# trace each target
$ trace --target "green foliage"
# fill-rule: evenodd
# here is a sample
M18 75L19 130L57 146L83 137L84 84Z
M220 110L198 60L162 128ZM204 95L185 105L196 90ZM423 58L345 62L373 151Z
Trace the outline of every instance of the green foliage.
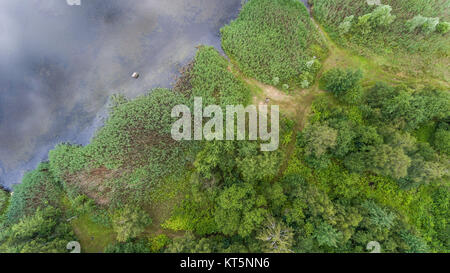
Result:
M373 113L375 118L381 119L385 122L389 122L397 127L408 129L416 129L422 124L426 123L434 119L446 119L450 112L450 96L448 92L443 91L436 89L426 88L422 90L414 92L402 86L394 88L382 83L377 83L368 93L367 104L375 110Z
M335 97L344 101L348 103L357 103L361 96L361 88L359 84L363 76L362 71L349 69L344 70L339 68L335 68L328 71L323 75L322 80L325 90L333 93Z
M368 5L367 0L312 0L313 10L313 15L329 33L333 40L355 52L359 55L380 57L386 60L386 68L400 68L402 72L414 76L431 74L445 81L448 77L445 68L449 57L448 53L449 47L448 36L441 34L448 31L447 23L438 23L444 20L448 21L449 17L443 6L448 6L448 1L432 0L407 0L403 1L391 0L384 0L382 6Z
M389 26L395 19L395 16L391 15L392 7L388 5L380 5L372 12L359 17L357 27L357 31L361 31L364 36L375 30Z
M448 126L437 129L434 135L434 139L433 143L437 150L444 154L449 155L450 157L450 130L447 128L450 127L450 126Z
M265 219L267 211L261 207L266 202L259 197L250 184L235 184L225 190L218 196L215 217L217 225L223 234L228 235L238 234L243 237L247 237L259 227Z
M368 211L369 215L370 222L377 228L381 230L385 229L389 229L394 225L394 221L396 218L395 214L384 209L379 207L376 203L371 200L370 200L363 202L362 206Z
M7 208L10 195L5 191L1 189L0 190L0 217L2 216L6 208ZM1 219L0 221L1 223Z
M282 83L290 82L302 72L302 64L311 57L309 51L312 44L318 40L316 31L310 20L308 12L302 2L291 0L253 0L246 3L240 13L239 17L221 30L222 38L222 46L227 54L238 62L241 70L247 75L268 84L272 84L275 77Z
M105 176L96 190L101 197L110 201L114 205L128 199L140 202L145 201L148 197L148 191L164 176L182 167L187 160L185 143L173 141L170 134L172 125L175 119L171 117L171 110L176 105L188 103L187 99L182 94L166 89L154 89L149 94L141 96L133 100L119 99L120 103L113 103L109 117L102 128L98 131L90 144L85 147L66 145L59 145L49 153L50 169L61 180L65 182L66 189L73 195L87 192L85 177L92 177L91 170L100 170ZM112 175L118 170L120 170L120 175ZM126 187L128 191L122 191Z
M169 237L168 237L164 234L160 234L160 235L149 238L149 243L151 252L154 253L160 253L170 242L171 241Z
M204 105L208 105L215 104L223 106L230 105L246 105L249 99L250 92L243 82L235 77L228 69L229 64L227 60L222 56L212 47L202 46L197 53L194 62L194 66L191 73L191 82L192 88L191 93L192 97L202 97Z
M383 145L370 151L368 157L372 159L373 165L369 167L374 173L382 175L390 176L398 179L406 176L409 167L411 163L411 159L407 156L401 148L394 148L388 145Z
M217 232L217 228L214 217L214 201L216 194L214 189L203 190L201 182L198 178L191 180L192 188L190 193L174 210L171 217L164 223L162 225L163 228L170 229L176 231L181 231L181 230L194 232L201 236Z
M150 163L152 158L148 158L151 154L152 147L160 145L167 148L167 140L163 139L169 137L174 120L171 116L171 111L174 106L181 104L186 104L186 100L182 95L167 89L154 89L147 95L142 96L126 103L123 103L111 109L110 116L104 125L96 135L91 144L86 147L89 157L93 157L93 160L97 166L104 166L111 169L117 168L129 163L124 160L130 158L142 164ZM149 136L153 137L146 142L143 138L149 138ZM139 151L136 150L138 144L139 146Z
M448 223L450 218L450 189L446 186L441 186L432 188L430 195L431 197L431 201L425 205L430 207L424 214L425 214L423 218L428 218L427 211L431 217L431 221L423 225L423 229L428 231L431 235L429 239L430 244L434 245L440 251L444 251L448 252L448 248L450 241L450 236ZM432 222L431 227L428 223Z
M280 82L280 78L278 77L274 77L272 80L272 84L275 86L277 86Z
M326 153L328 149L334 148L336 144L337 135L337 131L331 128L326 125L316 124L318 125L313 125L309 127L305 130L304 135L306 143L307 141L306 152L307 155L312 155L318 157L322 156Z
M105 253L117 253L121 254L126 253L150 253L150 249L146 241L141 239L142 240L130 240L126 242L120 243L111 244L107 246L104 250Z
M424 17L420 15L416 15L413 19L407 21L406 24L407 29L411 32L417 29L421 30L422 31L427 34L429 34L435 31L439 23L439 18L430 18Z
M258 181L269 181L274 178L278 171L279 165L279 154L274 152L275 153L263 153L258 154L256 146L253 151L247 153L241 152L241 157L236 159L236 162L241 173L243 180L250 183Z
M436 30L438 33L445 34L450 30L450 22L441 22L436 26Z
M372 24L376 27L385 27L389 25L395 20L396 16L392 15L391 16L392 7L388 5L380 5L371 13L370 14L370 20Z
M315 81L315 80L317 74L320 70L322 66L322 64L315 58L311 60L307 62L306 62L302 69L302 72L297 81L297 84L302 88L309 88Z
M49 169L49 163L41 163L36 170L27 173L24 177L22 183L15 186L13 195L10 199L8 208L5 214L5 220L7 224L13 224L18 222L22 217L33 215L38 208L43 208L50 206L59 207L62 191L62 187L55 179Z
M405 241L408 247L407 252L410 253L425 253L429 252L429 249L425 242L419 237L416 236L410 233L404 232L401 235L403 240Z
M74 240L72 228L85 251L119 253L176 252L180 253L239 252L367 252L367 242L379 241L383 252L449 252L449 233L448 144L449 96L447 91L429 87L420 89L400 84L393 86L363 81L361 70L332 68L322 76L320 87L332 93L337 100L326 93L317 96L312 105L310 118L302 132L295 131L303 125L300 120L282 120L282 145L278 152L261 152L256 141L216 141L191 143L175 142L170 138L171 108L178 104L192 105L193 96L201 96L206 104L248 104L251 96L249 86L231 63L213 48L202 46L174 89L154 89L147 95L129 101L122 94L110 97L111 114L105 125L96 135L92 143L84 147L66 144L58 145L49 155L49 161L27 175L11 199L0 190L0 214L5 202L9 203L0 228L0 252L65 252L66 242ZM244 7L238 19L222 30L223 46L245 75L287 90L311 87L323 64L313 55L322 55L318 36L305 8L298 0L251 0ZM384 6L371 5L365 0L313 0L313 14L341 45L347 45L361 53L389 53L390 58L396 58L398 52L440 54L434 61L446 60L446 23L436 24L436 18L447 19L435 1L413 0L397 1L387 0ZM324 63L328 70L334 58ZM294 92L292 103L298 103ZM404 25L415 26L409 31ZM339 53L345 49L334 47ZM297 144L291 141L297 135ZM179 231L187 231L183 237Z
M58 144L54 149L49 152L50 169L59 180L63 180L64 175L69 174L73 174L84 169L88 167L89 159L84 148L81 146L66 144Z
M220 247L221 243L214 238L196 238L192 233L188 232L182 237L178 237L173 239L172 243L167 246L165 252L170 253L210 253L219 252Z
M413 135L417 140L417 141L425 143L432 143L432 139L434 134L436 130L436 124L434 121L430 121L432 122L427 123L416 129Z
M245 141L212 141L205 143L203 150L198 153L196 161L194 164L198 171L204 178L209 179L213 178L216 173L219 173L221 178L227 182L233 182L234 177L237 175L245 181L250 182L266 181L272 179L278 171L279 167L279 156L278 152L266 153L259 151L259 144L255 142Z
M74 236L70 225L65 220L61 211L50 206L48 206L42 209L39 208L33 215L23 217L18 222L7 228L0 229L0 252L5 253L61 253L66 252L66 247L67 243L74 240Z
M268 217L264 227L260 233L256 238L264 242L265 251L271 253L288 253L292 252L293 238L293 233L292 229L288 227L283 223L278 222L272 217Z
M337 231L330 225L326 223L322 222L316 229L314 233L314 237L317 241L320 247L321 246L336 247L340 240L341 234Z
M354 15L349 15L351 16L347 16L339 26L338 28L341 35L343 35L349 32L352 26L352 23L354 19Z
M212 141L206 143L202 151L199 152L197 156L196 161L194 164L200 174L204 177L208 179L212 178L216 170L218 169L225 174L229 174L235 166L235 161L230 159L235 153L235 147L233 142Z
M135 206L130 205L126 205L122 208L117 209L113 212L112 219L113 228L117 235L117 240L120 242L125 242L130 239L134 239L144 231L146 226L151 225L152 221L145 211L142 210Z
M95 224L107 228L111 228L112 223L111 220L111 216L108 210L97 205L94 200L84 195L79 195L79 196L66 200L66 208L66 213L71 217L76 218L80 216L86 216Z

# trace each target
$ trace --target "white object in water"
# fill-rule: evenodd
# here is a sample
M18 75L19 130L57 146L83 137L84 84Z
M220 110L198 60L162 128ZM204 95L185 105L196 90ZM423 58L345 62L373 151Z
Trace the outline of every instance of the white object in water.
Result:
M140 75L138 74L140 73L135 72L132 74L132 78L137 79L138 79Z

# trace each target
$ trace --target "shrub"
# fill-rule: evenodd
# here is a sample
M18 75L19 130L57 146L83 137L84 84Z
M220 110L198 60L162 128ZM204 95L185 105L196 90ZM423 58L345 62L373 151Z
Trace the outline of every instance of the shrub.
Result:
M360 80L361 80L363 75L361 70L356 70L348 69L344 70L339 68L333 68L325 73L322 78L322 82L325 88L325 90L333 93L335 97L340 98L345 96L348 91L353 90L359 87Z
M341 35L343 35L349 32L352 26L353 18L354 20L354 15L349 15L351 16L347 16L344 20L339 26L338 28Z
M450 29L450 22L440 22L436 27L436 31L439 33L443 34L447 33Z
M411 32L417 29L418 28L422 31L427 34L431 33L435 31L439 23L439 18L434 18L424 17L420 15L416 15L413 19L407 21L406 24L407 29Z
M441 129L437 129L434 136L434 145L438 151L440 151L442 153L450 156L450 132L449 130Z

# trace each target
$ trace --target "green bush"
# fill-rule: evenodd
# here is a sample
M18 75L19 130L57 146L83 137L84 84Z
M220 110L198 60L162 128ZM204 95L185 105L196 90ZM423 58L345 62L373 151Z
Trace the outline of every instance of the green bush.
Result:
M434 142L433 142L436 149L442 153L450 156L450 131L445 129L441 129L440 127L435 133L434 138Z
M321 80L324 87L326 91L332 92L336 98L345 102L350 103L357 103L361 99L362 95L362 90L360 86L360 82L363 76L361 70L357 70L349 69L344 70L339 68L335 68L326 72L323 76Z
M439 33L443 34L447 33L450 29L450 22L440 22L436 27L436 31Z

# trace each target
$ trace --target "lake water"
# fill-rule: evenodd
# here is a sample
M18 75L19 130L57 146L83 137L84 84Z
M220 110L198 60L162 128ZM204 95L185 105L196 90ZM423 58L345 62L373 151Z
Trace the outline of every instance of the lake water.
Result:
M69 6L65 0L0 0L0 185L8 187L19 182L25 171L35 168L39 162L46 159L48 151L57 143L64 142L87 144L95 131L105 118L105 105L109 96L115 93L122 93L129 97L134 97L158 86L169 88L177 74L178 68L194 56L198 44L212 45L220 49L219 28L237 16L242 0L81 0L81 6ZM140 72L140 79L134 80L130 75L135 71Z

